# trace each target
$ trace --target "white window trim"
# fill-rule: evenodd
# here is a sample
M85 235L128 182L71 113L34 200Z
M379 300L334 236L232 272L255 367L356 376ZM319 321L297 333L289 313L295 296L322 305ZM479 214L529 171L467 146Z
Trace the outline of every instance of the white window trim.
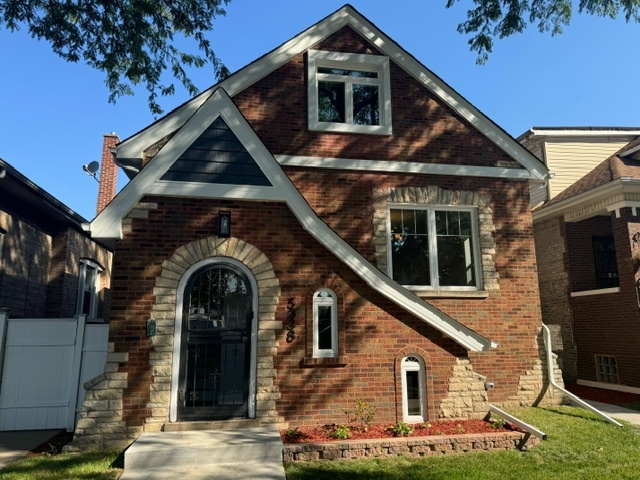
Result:
M87 267L92 268L96 270L95 283L91 288L91 302L87 318L93 319L97 318L99 298L98 295L100 283L100 276L103 269L98 263L87 259L81 259L80 264L76 305L76 313L77 315L81 314L84 300L84 292L86 288L86 279Z
M436 232L435 227L434 212L438 210L467 212L471 212L472 243L476 284L475 286L439 286L438 281L437 248L436 244L437 240L435 235L429 235L431 285L404 285L404 287L411 291L480 291L483 289L482 260L480 253L479 233L477 207L473 206L459 206L426 204L405 204L391 203L387 205L387 224L386 229L387 257L389 277L393 279L393 271L392 250L389 246L389 241L391 234L391 217L390 212L392 209L417 210L427 210L430 212L428 217L429 227L429 232Z
M407 423L420 423L425 421L425 400L424 396L425 390L425 382L426 378L424 365L421 360L417 355L408 355L401 360L402 401L403 421ZM419 398L421 415L409 415L408 406L408 394L406 378L406 372L411 371L419 371ZM417 362L407 360L412 357L417 359Z
M313 293L313 358L333 358L338 357L338 336L337 313L337 295L330 289L322 288ZM331 306L331 349L320 349L318 345L319 337L319 319L318 306ZM322 292L330 293L330 297L317 297Z
M5 229L0 228L0 268L2 267L3 263L2 259L3 257L4 244L6 233Z
M311 50L308 53L308 121L310 130L355 133L362 133L388 135L392 134L390 74L389 58L384 56ZM357 125L349 123L323 122L318 122L318 67L324 67L377 72L379 80L374 83L379 86L379 105L380 125Z

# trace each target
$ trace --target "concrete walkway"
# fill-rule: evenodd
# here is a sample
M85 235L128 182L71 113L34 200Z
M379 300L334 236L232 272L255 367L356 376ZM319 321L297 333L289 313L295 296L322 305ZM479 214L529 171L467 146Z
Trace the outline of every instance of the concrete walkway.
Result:
M29 451L58 434L62 430L37 430L33 431L0 431L0 470L11 462L24 457Z
M640 412L615 405L607 404L595 401L583 399L584 401L600 411L617 420L625 421L633 425L640 426Z
M279 432L276 428L247 428L249 429L162 432L144 433L125 452L125 471L120 480L153 480L182 478L192 480L214 479L219 480L261 479L274 480L285 480L282 453L283 447Z

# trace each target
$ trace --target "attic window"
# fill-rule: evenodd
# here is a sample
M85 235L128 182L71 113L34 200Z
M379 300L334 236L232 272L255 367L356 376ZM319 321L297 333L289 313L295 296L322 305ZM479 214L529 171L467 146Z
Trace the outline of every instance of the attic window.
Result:
M314 130L358 133L391 134L391 114L389 68L389 61L387 57L371 55L318 51L312 50L308 52L308 111L309 129Z

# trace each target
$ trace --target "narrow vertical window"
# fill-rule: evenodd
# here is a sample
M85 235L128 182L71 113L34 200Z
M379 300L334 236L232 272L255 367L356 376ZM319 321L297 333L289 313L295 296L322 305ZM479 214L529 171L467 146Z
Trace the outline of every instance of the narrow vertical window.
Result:
M403 358L401 368L402 376L403 421L410 423L422 422L425 421L424 394L425 377L423 364L417 357L413 356Z
M87 259L81 259L78 283L78 291L76 309L76 315L87 315L87 318L92 319L97 318L99 297L98 294L100 285L99 279L102 268L96 263Z
M614 237L593 237L592 239L597 289L619 287L619 282L616 255Z
M337 312L337 302L335 293L328 289L321 289L314 293L313 302L313 357L338 357Z
M0 228L0 268L2 267L3 263L3 259L4 241L6 233L5 229Z

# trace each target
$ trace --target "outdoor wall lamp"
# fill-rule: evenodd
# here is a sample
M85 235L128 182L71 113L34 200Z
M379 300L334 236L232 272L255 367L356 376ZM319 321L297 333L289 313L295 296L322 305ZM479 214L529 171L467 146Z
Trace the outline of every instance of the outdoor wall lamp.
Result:
M226 238L231 236L231 212L226 212L228 211L222 212L222 211L218 213L218 237Z

